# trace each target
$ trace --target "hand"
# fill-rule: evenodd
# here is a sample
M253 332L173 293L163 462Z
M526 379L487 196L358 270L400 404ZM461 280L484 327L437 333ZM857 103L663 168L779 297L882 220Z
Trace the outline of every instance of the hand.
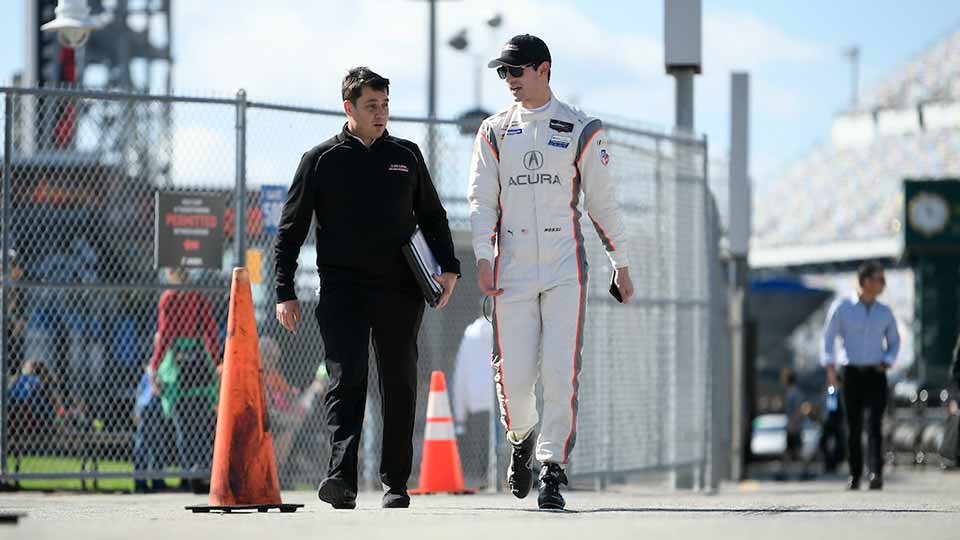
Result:
M838 385L838 381L835 366L831 365L826 366L827 378L827 382L828 386L832 386L837 387Z
M276 317L279 323L285 328L294 333L297 333L297 326L301 319L301 313L298 301L295 299L278 303L276 306Z
M443 309L447 304L454 290L458 277L456 273L446 272L440 275L433 274L434 280L438 282L443 288L443 292L440 297L437 304L436 309Z
M481 259L478 263L478 284L481 291L484 295L495 297L504 293L503 289L494 289L494 276L492 267L490 261L486 259Z
M614 281L619 289L624 304L628 303L635 291L632 281L629 274L629 269L627 266L615 269Z
M160 392L160 387L159 380L155 372L150 379L151 387L153 396L159 396Z

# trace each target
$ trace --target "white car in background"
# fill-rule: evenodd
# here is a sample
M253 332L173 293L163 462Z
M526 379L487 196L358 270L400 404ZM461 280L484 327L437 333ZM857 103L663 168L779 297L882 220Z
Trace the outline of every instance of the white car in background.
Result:
M757 416L753 421L751 444L751 453L757 459L780 459L785 451L787 435L786 429L787 419L786 414L765 414ZM816 457L821 431L820 425L805 417L801 434L802 444L802 457L806 460L811 460Z

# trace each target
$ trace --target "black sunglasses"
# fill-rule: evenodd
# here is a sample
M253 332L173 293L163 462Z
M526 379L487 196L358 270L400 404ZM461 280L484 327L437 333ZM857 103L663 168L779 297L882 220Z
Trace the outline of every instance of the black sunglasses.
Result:
M533 64L528 64L524 66L515 66L501 65L497 67L496 71L499 77L505 80L508 72L512 77L521 77L523 74L526 67L537 67Z

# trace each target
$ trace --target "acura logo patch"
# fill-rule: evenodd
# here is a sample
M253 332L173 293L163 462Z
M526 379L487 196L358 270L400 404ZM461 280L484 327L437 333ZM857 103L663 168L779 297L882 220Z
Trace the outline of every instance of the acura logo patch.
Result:
M523 158L523 162L526 169L531 171L538 170L543 166L543 154L539 151L528 151Z

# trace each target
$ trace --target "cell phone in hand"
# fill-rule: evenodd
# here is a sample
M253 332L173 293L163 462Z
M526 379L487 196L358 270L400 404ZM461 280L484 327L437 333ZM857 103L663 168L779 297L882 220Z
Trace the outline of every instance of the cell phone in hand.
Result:
M623 304L623 299L620 290L615 281L616 273L615 271L611 273L610 287L609 292L619 303Z

